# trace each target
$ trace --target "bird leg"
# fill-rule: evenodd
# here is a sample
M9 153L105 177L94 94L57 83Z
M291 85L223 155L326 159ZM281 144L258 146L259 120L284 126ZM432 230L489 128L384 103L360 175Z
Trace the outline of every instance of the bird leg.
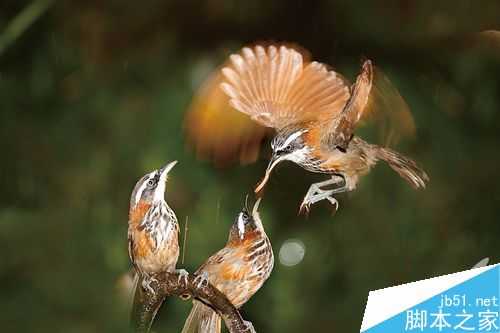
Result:
M255 333L256 331L253 325L250 321L244 321L245 325L246 325L246 329L252 333Z
M204 272L200 273L202 274L196 276L196 277L193 281L193 283L197 285L198 288L200 288L205 285L208 285L208 273Z
M178 281L180 283L181 279L184 283L184 285L187 285L188 281L189 272L184 269L176 269L175 272L179 274Z
M335 205L336 210L338 209L339 205L338 201L331 195L342 192L347 191L344 177L340 175L332 175L332 178L325 181L320 182L311 184L310 188L306 194L300 207L300 212L304 211L309 211L311 205L322 200L327 199L331 204ZM337 185L342 184L341 186L330 190L322 189L326 186Z
M158 283L158 281L156 278L146 275L145 275L142 281L142 285L143 289L147 291L154 296L156 296L156 293L154 289L152 288L151 283L154 282Z
M179 274L178 281L179 284L182 280L183 282L185 287L186 285L187 287L189 274L185 269L176 269L175 272ZM181 299L186 301L187 300L191 298L191 295L189 294L183 294L179 296Z

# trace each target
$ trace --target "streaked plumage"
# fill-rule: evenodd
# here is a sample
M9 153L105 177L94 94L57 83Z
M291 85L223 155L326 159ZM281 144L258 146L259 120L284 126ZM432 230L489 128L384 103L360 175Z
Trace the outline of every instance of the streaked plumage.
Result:
M164 198L165 186L168 172L177 162L173 162L162 169L156 170L142 177L137 183L131 196L129 216L129 226L128 233L130 258L134 266L141 274L148 275L164 271L174 271L179 255L178 235L179 228L176 216L172 209L168 206Z
M230 231L228 242L225 247L210 257L196 272L198 276L206 278L209 282L223 293L238 308L247 302L260 288L270 275L274 264L274 258L270 241L265 232L258 211L258 202L256 202L251 216L245 209L239 213ZM183 333L219 333L221 328L221 319L213 310L200 302L194 300L193 307L184 326Z
M153 275L158 273L175 271L179 255L179 248L178 239L179 227L175 213L166 203L164 196L168 172L178 162L174 161L162 168L149 173L144 176L137 182L131 195L129 215L128 234L128 241L129 255L136 272L136 288L132 313L132 320L139 331L148 331L160 306L165 298L157 296L150 284L154 280Z
M365 175L378 160L383 160L411 185L415 188L423 188L429 177L411 160L392 150L368 143L353 134L357 125L369 112L370 99L376 89L372 89L373 85L374 69L370 60L365 61L354 85L350 86L338 73L317 62L304 62L301 54L292 48L271 46L267 47L257 46L253 48L243 48L240 53L231 55L229 64L221 70L226 80L221 85L222 90L228 95L230 105L237 110L248 115L255 121L264 126L274 128L277 133L272 143L273 154L264 178L258 186L256 192L260 191L268 180L271 171L280 161L289 160L312 172L331 174L332 180L311 185L301 207L308 208L310 204L326 199L339 206L333 194L355 189L360 176ZM320 187L335 185L334 189L325 190Z

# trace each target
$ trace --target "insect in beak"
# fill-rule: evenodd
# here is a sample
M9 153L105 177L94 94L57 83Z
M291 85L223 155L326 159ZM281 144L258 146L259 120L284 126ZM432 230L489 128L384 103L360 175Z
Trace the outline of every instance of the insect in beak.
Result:
M267 182L270 176L272 170L278 163L282 161L283 157L279 156L273 155L269 163L264 176L262 180L260 181L255 190L255 193L259 193L263 188Z

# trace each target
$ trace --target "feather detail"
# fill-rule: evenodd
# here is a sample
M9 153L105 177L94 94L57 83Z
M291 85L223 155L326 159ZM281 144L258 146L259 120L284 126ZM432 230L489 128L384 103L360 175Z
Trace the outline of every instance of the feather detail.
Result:
M355 127L363 115L367 105L372 86L373 76L373 69L371 61L367 59L364 63L361 71L351 89L352 93L348 101L342 111L340 117L334 118L329 121L330 125L324 130L323 137L323 143L330 148L336 148L338 147L345 151L353 135Z
M187 113L184 124L189 143L194 146L198 157L213 160L217 166L226 166L231 162L240 161L242 165L254 162L258 157L261 143L264 137L270 134L270 130L260 125L242 113L236 111L229 105L229 98L222 90L220 86L224 79L220 67L210 75L196 92ZM233 70L233 75L237 75Z
M185 322L182 333L221 333L221 319L219 315L210 308L202 303L197 301L193 301L193 307L188 317Z
M343 80L336 72L328 70L325 65L318 62L305 63L301 53L292 48L271 46L265 48L259 45L253 48L244 47L240 54L234 54L230 56L230 64L222 69L225 80L221 85L222 90L227 94L231 106L237 110L248 115L262 125L278 129L285 127L291 124L307 121L321 121L334 118L340 114L350 95L348 87Z
M426 187L426 183L429 181L429 177L424 170L419 167L414 161L408 158L393 150L386 148L378 147L377 152L377 158L383 160L396 172L405 180L415 189L423 189Z

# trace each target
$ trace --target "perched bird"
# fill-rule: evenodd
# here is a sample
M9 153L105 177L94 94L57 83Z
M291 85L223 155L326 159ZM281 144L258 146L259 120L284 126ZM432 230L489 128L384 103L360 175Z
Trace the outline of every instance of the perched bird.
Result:
M128 233L128 243L129 255L136 272L136 285L140 283L140 287L136 287L134 306L132 312L133 320L147 332L163 300L157 296L150 283L155 280L152 275L163 272L175 272L179 254L178 238L179 228L175 213L167 204L164 197L168 172L173 168L177 161L173 161L160 169L151 172L142 177L136 184L131 196L130 203ZM180 276L186 277L187 271L179 270Z
M255 204L250 216L246 208L240 212L230 230L228 242L225 247L210 257L196 272L197 277L195 281L201 284L208 280L212 285L222 292L235 307L239 308L249 300L260 288L270 275L274 264L274 258L271 244L264 230L258 211L259 199ZM195 300L191 311L185 323L182 333L217 333L221 331L221 318L213 309Z
M357 124L366 116L373 86L374 68L370 60L365 61L355 83L351 85L340 75L320 62L305 62L301 53L292 48L284 46L257 47L252 48L246 47L238 54L231 55L228 64L222 69L223 79L221 87L228 97L230 105L236 110L249 116L259 124L276 130L276 134L271 143L272 155L264 177L256 189L256 194L264 187L274 167L282 161L292 161L308 171L332 175L330 179L311 185L301 205L301 209L309 209L310 205L327 198L338 209L338 201L332 196L337 193L354 190L360 177L364 175L380 160L384 161L414 188L424 188L429 178L425 172L417 166L415 162L393 150L369 143L354 134Z

